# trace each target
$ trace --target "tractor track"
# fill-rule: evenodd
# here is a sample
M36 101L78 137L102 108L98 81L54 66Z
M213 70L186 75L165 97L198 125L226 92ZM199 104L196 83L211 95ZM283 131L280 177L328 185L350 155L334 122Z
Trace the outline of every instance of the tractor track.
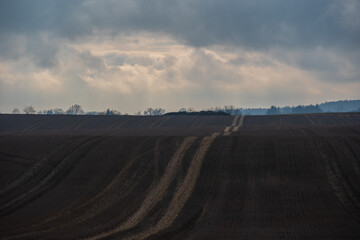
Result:
M67 171L71 171L72 166L77 162L71 158L75 155L82 155L81 151L83 147L88 148L93 146L99 139L95 138L94 139L90 139L84 142L76 148L69 154L60 161L58 165L54 166L52 170L48 173L46 175L43 179L34 186L29 189L29 190L25 192L5 203L0 206L0 216L5 216L16 210L23 205L29 202L34 200L47 190L51 188L55 184L65 177ZM60 175L64 175L60 178L59 177Z

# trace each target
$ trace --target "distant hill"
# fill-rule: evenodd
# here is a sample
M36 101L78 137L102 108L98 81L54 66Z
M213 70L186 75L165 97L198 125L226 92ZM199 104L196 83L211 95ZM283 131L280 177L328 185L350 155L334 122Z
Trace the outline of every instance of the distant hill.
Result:
M338 101L326 102L319 105L319 106L323 112L358 112L360 109L360 100L342 100Z

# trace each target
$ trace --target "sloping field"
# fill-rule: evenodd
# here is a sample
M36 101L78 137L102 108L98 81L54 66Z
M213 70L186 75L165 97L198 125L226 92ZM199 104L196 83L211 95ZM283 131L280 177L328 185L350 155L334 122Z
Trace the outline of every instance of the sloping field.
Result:
M162 135L172 136L205 135L210 135L214 132L223 131L224 127L231 124L233 118L230 116L80 116L58 115L0 115L0 132L13 134L17 132L21 134L46 134L69 135L77 134L78 135L117 135L136 136L153 135L157 136Z
M237 117L223 116L172 116L150 117L118 116L50 116L0 115L0 239L331 239L360 239L360 114L309 114L304 115L256 116Z

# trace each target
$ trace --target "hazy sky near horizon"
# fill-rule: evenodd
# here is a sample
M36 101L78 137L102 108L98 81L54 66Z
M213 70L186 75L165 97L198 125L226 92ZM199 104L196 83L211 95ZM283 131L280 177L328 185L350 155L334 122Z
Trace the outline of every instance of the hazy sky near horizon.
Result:
M197 109L227 105L234 105L238 107L263 107L318 103L331 100L360 98L360 0L352 0L158 0L1 0L0 5L0 112L10 112L15 107L22 108L26 105L32 105L38 110L61 107L65 109L75 103L82 105L86 111L113 108L122 112L133 113L148 107L162 107L169 111L175 111L182 107L193 107Z

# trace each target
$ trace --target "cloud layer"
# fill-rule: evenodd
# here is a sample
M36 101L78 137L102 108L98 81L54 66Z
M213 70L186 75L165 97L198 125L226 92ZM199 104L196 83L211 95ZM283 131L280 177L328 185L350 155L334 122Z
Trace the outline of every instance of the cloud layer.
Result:
M336 99L360 98L360 72L357 68L360 62L360 2L356 0L341 1L337 0L300 1L262 0L253 1L185 0L166 1L154 0L106 0L102 1L84 0L33 0L6 0L0 2L0 110L7 111L29 104L39 108L64 107L76 102L89 109L99 110L110 107L131 113L149 106L160 106L172 111L184 106L200 108L228 104L245 107L256 106L304 104Z

